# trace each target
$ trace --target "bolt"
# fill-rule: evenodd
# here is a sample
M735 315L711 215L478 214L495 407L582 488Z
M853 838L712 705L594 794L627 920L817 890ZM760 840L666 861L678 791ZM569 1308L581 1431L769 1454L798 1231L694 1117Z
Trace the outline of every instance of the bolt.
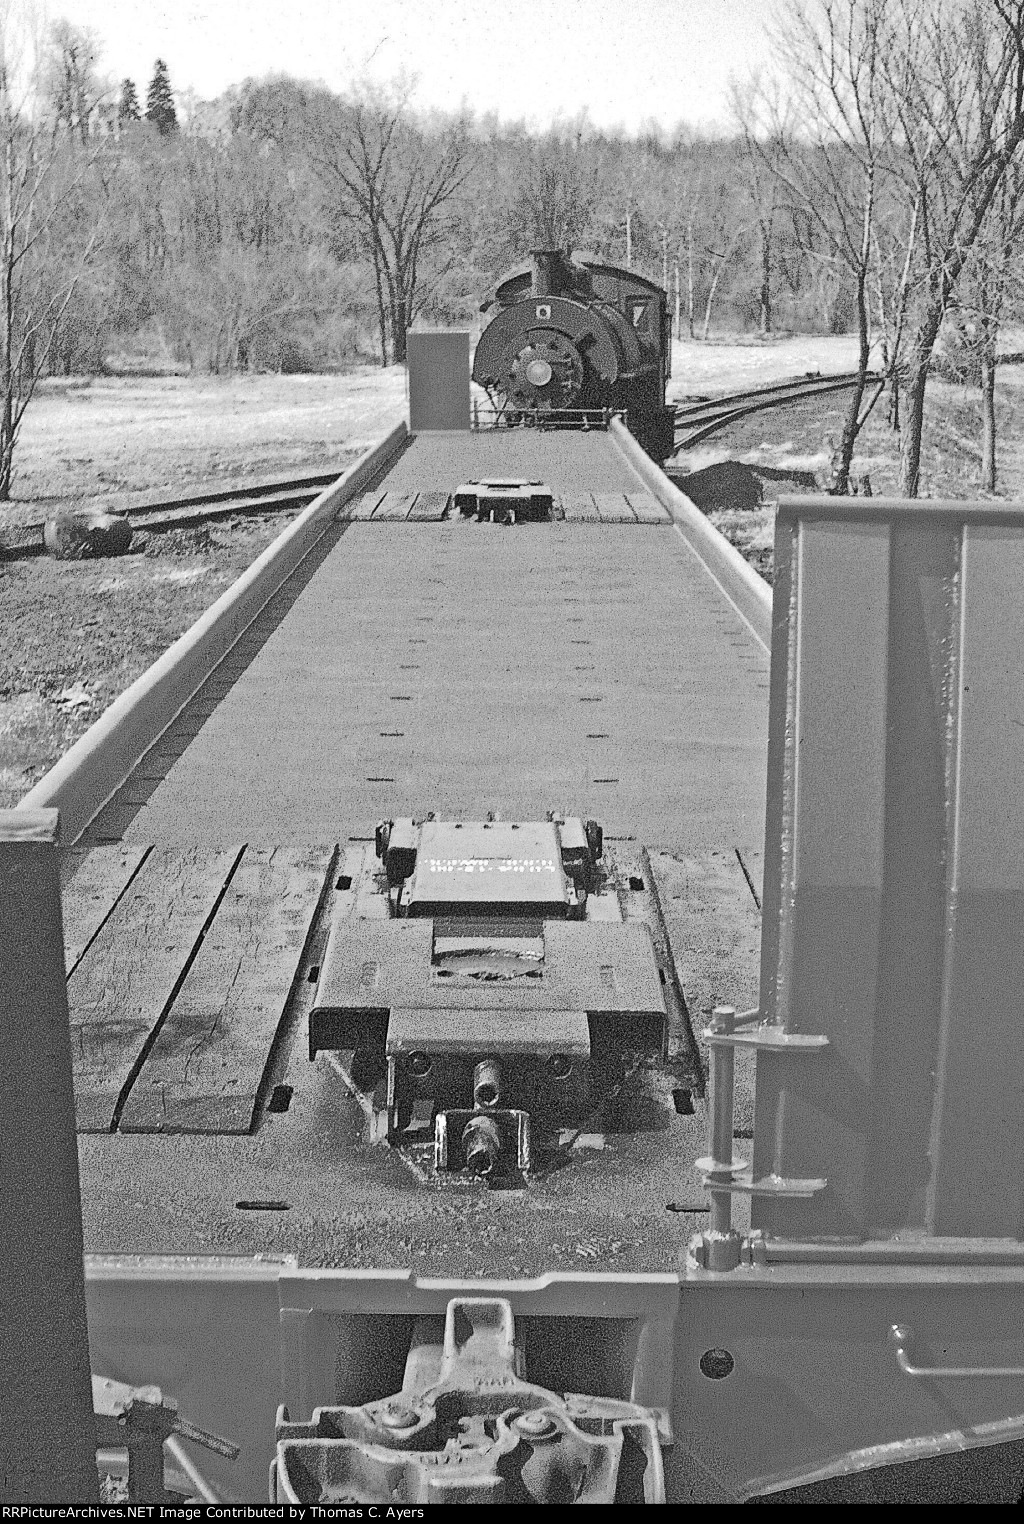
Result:
M380 1413L380 1423L389 1430L400 1431L409 1429L415 1426L418 1421L417 1415L413 1410L403 1407L391 1407Z
M521 1433L531 1438L542 1438L553 1432L556 1426L553 1419L541 1410L520 1414L514 1421L514 1427Z

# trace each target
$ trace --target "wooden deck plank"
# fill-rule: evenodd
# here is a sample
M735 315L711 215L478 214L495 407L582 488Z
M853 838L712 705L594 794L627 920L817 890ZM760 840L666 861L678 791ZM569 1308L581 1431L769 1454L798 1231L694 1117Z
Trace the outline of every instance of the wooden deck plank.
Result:
M671 516L668 511L654 496L650 491L629 491L627 495L629 503L639 522L648 523L671 524Z
M70 875L63 888L63 919L66 973L70 976L138 870L149 849L145 847L106 846L76 856L77 861L70 865Z
M441 491L431 491L418 493L408 515L409 521L439 521L443 518L448 500L448 494Z
M121 1132L247 1133L253 1125L261 1083L334 855L333 846L248 849L235 873L214 920L127 1098L118 1125Z
M371 518L382 499L386 495L384 487L378 487L370 492L354 497L344 504L338 511L335 519L342 520L363 520Z
M763 878L764 856L763 851L744 850L737 853L743 870L759 908L762 902L763 890Z
M238 849L215 851L193 848L177 851L153 850L100 929L67 983L78 1131L110 1131L119 1098L153 1028L158 1023L238 856Z
M729 848L688 857L678 857L651 851L650 860L692 1028L706 1070L707 1048L702 1035L715 1004L730 1003L740 1011L755 1007L758 998L760 953L760 913L735 850ZM736 1051L734 1132L748 1137L753 1126L755 1056L750 1051Z
M602 493L594 495L595 504L601 520L607 522L636 522L636 517L625 494L621 493L606 494Z
M373 518L374 522L381 521L403 521L407 519L415 499L416 493L406 493L386 492L374 511Z
M566 521L599 521L599 516L592 494L585 492L576 492L561 494L561 503L564 516Z

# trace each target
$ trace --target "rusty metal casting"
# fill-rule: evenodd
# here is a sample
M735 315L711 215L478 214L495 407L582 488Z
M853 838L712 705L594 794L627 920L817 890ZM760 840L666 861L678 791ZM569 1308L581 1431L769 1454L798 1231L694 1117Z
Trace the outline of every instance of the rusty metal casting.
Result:
M290 1422L285 1408L279 1412L276 1459L271 1472L272 1503L664 1503L664 1476L655 1414L633 1403L572 1394L562 1396L527 1381L511 1307L503 1297L455 1298L448 1305L442 1331L438 1317L417 1320L402 1393L356 1407L316 1408L309 1423Z

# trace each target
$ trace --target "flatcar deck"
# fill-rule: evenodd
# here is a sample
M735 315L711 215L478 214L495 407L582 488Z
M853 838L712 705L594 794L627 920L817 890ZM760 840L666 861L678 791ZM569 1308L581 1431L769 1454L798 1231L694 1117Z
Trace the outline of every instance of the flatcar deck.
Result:
M430 1274L503 1276L566 1268L667 1269L706 1198L692 1166L704 1143L704 1117L661 1076L635 1092L624 1129L569 1138L558 1163L523 1191L488 1191L478 1182L423 1182L402 1157L361 1141L363 1116L325 1053L308 1062L302 1025L318 904L341 890L343 853L382 817L433 811L454 818L540 818L551 808L594 816L659 896L692 1022L718 998L749 1003L756 987L756 857L762 841L768 656L678 532L666 522L615 522L599 515L517 527L418 519L336 523L92 826L69 865L67 925L76 963L69 985L75 1036L86 1248L110 1253L295 1253L307 1265L413 1266ZM560 496L628 497L643 487L607 436L508 433L417 438L379 485L397 498L449 491L462 480L485 474L539 476ZM113 980L126 981L120 1037L92 1020Z

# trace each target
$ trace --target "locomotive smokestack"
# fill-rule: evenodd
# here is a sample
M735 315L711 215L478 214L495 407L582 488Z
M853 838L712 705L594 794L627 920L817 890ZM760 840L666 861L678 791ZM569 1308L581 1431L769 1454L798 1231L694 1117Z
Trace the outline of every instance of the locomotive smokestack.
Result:
M557 251L545 250L536 250L531 252L533 264L533 294L538 297L548 296L555 293Z
M558 296L565 290L572 277L568 269L566 255L560 250L534 250L530 252L533 265L533 293L534 297Z

